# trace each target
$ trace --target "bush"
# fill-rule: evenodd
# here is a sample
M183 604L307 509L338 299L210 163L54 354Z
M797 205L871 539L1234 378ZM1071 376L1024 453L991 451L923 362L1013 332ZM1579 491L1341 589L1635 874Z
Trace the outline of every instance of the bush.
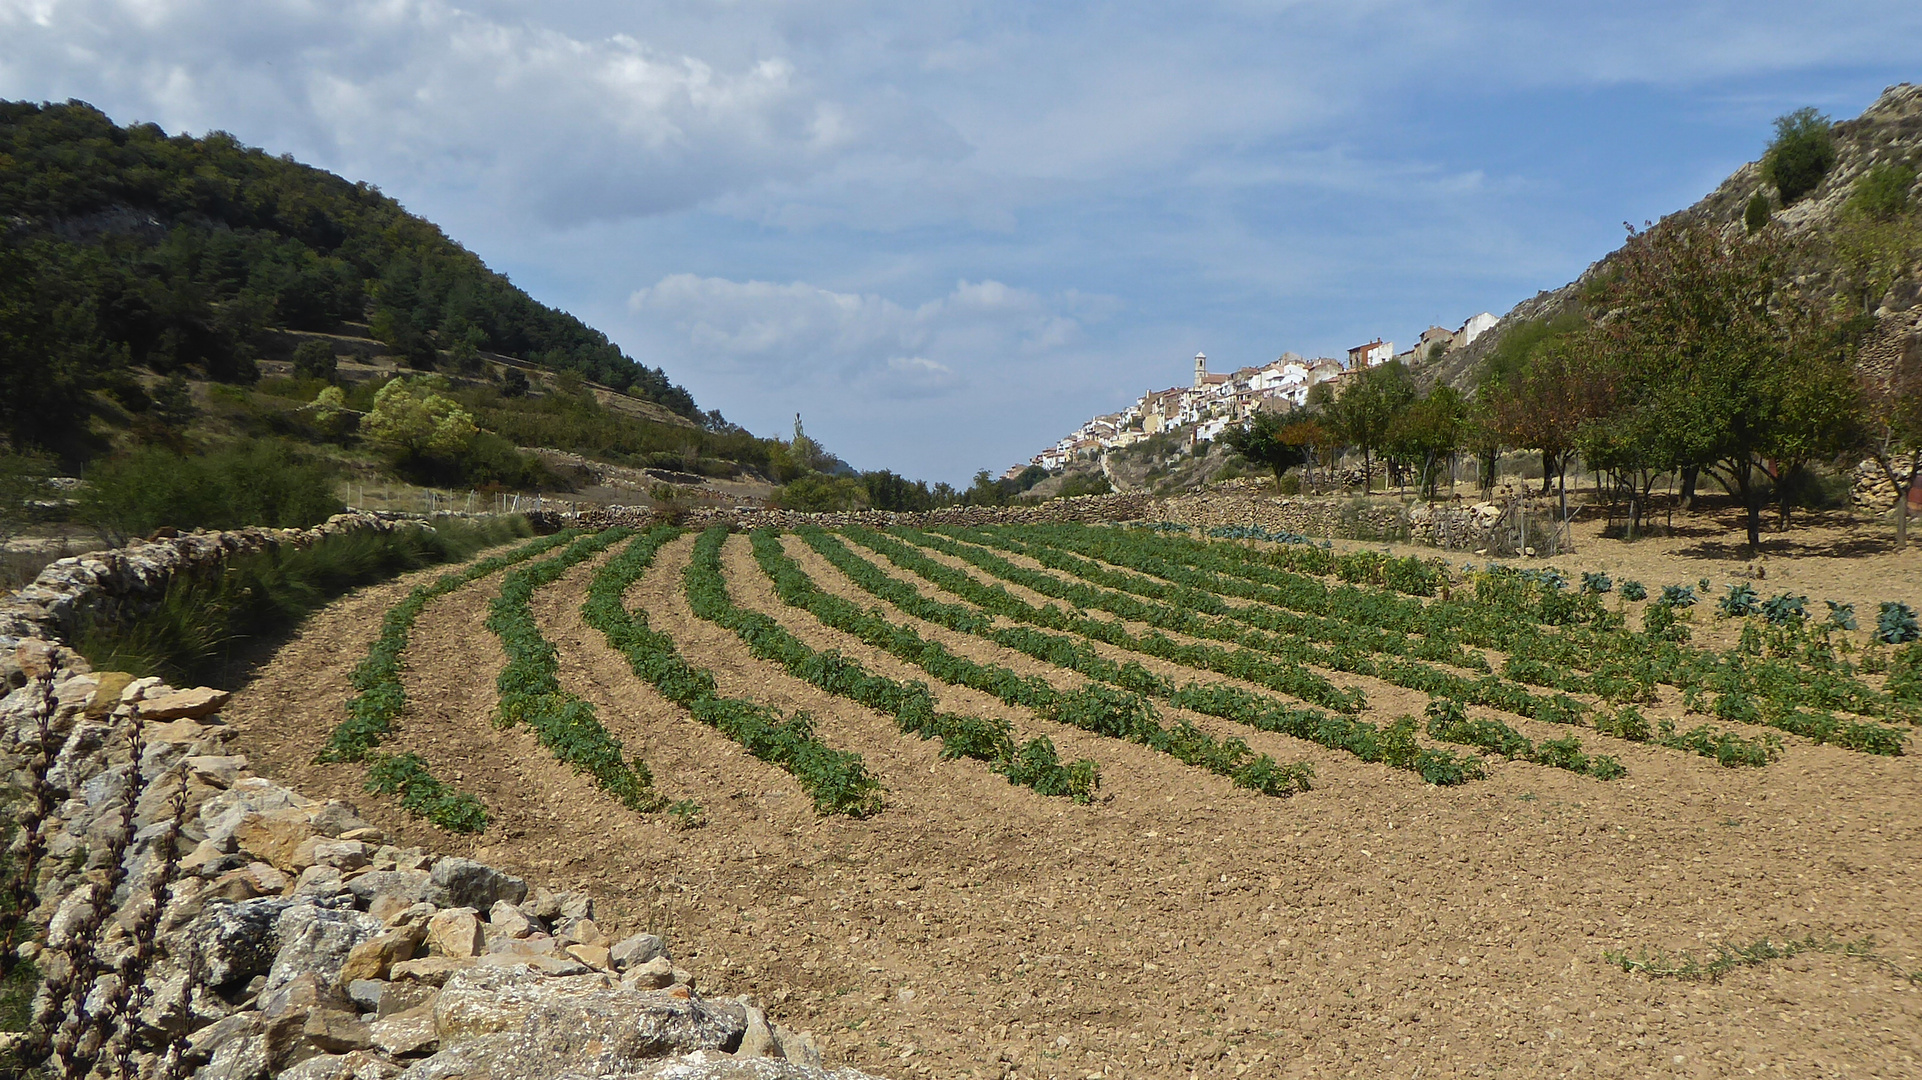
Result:
M323 341L310 339L297 346L292 355L292 364L295 377L303 379L320 379L331 383L338 378L338 361L332 346Z
M1768 224L1772 215L1772 206L1766 193L1758 190L1747 204L1744 215L1745 229L1751 234L1758 232Z
M867 487L860 481L850 477L832 477L818 473L810 473L794 480L779 490L770 502L778 508L803 512L824 512L857 510L865 508L868 503Z
M1805 107L1777 118L1774 123L1776 135L1762 159L1762 177L1776 186L1784 206L1791 204L1817 187L1834 164L1837 156L1831 132L1830 120L1812 108Z
M1885 163L1872 167L1856 179L1848 204L1850 210L1863 216L1878 220L1891 220L1899 217L1907 211L1910 193L1917 177L1914 169L1906 165Z
M244 442L202 455L185 456L159 448L146 448L106 462L91 470L80 498L79 517L116 543L163 528L234 528L252 525L289 528L314 526L343 508L332 492L334 470L327 464L305 458L287 444L271 440Z

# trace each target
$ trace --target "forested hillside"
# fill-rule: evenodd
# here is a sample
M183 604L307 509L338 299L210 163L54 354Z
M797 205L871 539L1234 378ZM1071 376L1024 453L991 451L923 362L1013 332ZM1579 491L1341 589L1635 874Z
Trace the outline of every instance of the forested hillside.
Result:
M95 391L138 396L134 369L246 384L258 376L256 360L284 346L283 330L331 332L360 322L417 370L484 349L621 390L691 418L701 417L690 395L659 370L636 363L600 332L531 298L442 232L375 188L241 144L226 133L171 136L150 123L121 128L91 105L0 102L0 438L16 446L69 451Z

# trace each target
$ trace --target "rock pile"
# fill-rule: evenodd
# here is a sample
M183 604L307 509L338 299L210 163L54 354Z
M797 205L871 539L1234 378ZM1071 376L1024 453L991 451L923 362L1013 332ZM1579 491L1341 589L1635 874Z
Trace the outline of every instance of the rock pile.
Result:
M591 896L543 890L485 864L394 845L344 802L317 802L250 772L217 714L229 695L207 688L176 690L155 679L89 671L85 661L58 644L29 638L0 660L0 751L25 798L17 851L33 871L30 921L45 926L44 944L22 946L46 978L36 1002L44 1043L23 1048L52 1054L56 1073L202 1077L206 1080L371 1080L556 1080L661 1077L856 1080L858 1072L823 1070L812 1038L776 1026L748 999L705 998L655 934L615 937L597 923Z

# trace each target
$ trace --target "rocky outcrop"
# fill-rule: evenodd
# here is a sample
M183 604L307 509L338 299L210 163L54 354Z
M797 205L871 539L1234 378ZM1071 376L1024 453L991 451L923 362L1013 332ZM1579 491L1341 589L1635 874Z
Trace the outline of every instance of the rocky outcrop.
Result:
M683 1077L856 1080L860 1073L824 1070L812 1038L772 1024L752 1000L704 995L658 936L637 932L614 942L597 924L591 896L551 892L486 864L395 845L344 802L316 802L251 772L218 714L226 694L89 671L85 661L56 642L27 638L0 662L0 752L25 801L22 848L34 848L31 921L45 927L44 944L22 947L47 977L35 1002L45 1040L25 1050L53 1054L55 1073L108 1075L124 1062L132 1075L258 1080L265 1077L537 1080Z

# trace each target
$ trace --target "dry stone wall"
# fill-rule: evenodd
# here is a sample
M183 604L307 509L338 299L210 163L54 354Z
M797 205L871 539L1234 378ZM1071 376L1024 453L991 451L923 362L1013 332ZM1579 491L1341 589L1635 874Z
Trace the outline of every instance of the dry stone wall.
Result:
M862 1080L860 1072L823 1069L813 1038L775 1025L750 999L705 996L654 934L615 935L596 922L592 896L551 892L481 863L396 845L342 801L317 802L253 773L219 714L228 694L93 670L60 639L84 618L111 617L160 596L173 574L208 571L229 557L353 529L396 527L394 519L346 514L313 531L254 530L181 536L61 561L0 608L0 762L14 790L15 866L24 867L29 926L14 954L38 966L37 1031L0 1037L14 1055L48 1062L51 1075L323 1080L666 1080Z

